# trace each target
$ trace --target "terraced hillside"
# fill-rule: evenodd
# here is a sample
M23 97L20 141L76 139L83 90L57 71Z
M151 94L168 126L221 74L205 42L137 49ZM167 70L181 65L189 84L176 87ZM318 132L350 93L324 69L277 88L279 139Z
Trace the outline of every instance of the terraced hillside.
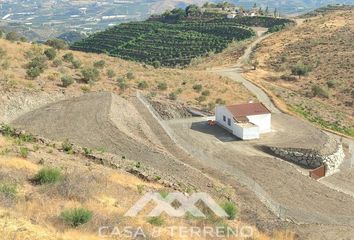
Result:
M243 40L253 37L256 33L248 26L255 26L270 27L289 23L290 21L286 19L278 19L266 17L254 18L244 17L246 18L226 19L200 20L185 20L172 24L164 23L162 19L151 20L142 22L135 22L122 24L93 35L83 40L73 44L72 49L89 52L103 53L129 60L144 62L148 64L168 66L171 67L179 65L184 66L188 65L194 57L205 56L212 52L218 53L225 49L231 42Z

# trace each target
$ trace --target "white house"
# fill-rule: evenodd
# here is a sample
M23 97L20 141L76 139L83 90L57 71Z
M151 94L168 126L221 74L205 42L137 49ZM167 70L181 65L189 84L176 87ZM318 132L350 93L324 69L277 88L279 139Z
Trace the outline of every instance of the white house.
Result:
M246 103L248 104L243 104L227 106L223 106L221 105L216 107L216 123L232 133L239 138L244 140L259 139L261 134L266 133L271 131L271 112L261 103Z

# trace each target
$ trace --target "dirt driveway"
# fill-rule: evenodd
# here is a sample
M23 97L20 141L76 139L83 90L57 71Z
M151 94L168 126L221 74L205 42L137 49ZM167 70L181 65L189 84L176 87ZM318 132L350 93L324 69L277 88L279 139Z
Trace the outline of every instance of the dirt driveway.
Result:
M208 168L212 168L214 172L213 176L228 176L247 186L277 215L285 219L291 219L299 223L312 223L354 226L354 198L342 193L333 190L301 173L297 167L290 163L274 157L263 152L256 147L257 145L280 144L292 143L294 138L293 133L300 139L302 144L315 148L323 144L321 140L322 132L313 128L308 124L293 118L292 131L282 132L282 135L270 134L258 141L240 141L221 128L207 126L206 119L198 118L185 119L165 121L180 146L199 160L201 164ZM283 119L284 115L280 114L274 117L275 132L289 126L289 119ZM312 129L310 135L308 129Z

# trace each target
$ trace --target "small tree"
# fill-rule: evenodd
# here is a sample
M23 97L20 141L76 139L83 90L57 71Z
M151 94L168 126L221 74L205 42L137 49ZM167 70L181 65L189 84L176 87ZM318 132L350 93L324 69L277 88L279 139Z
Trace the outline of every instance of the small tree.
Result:
M41 70L37 67L32 67L28 69L27 69L26 73L28 78L33 79L34 79L40 76L41 72Z
M68 75L66 75L61 78L62 84L63 87L67 87L74 83L74 79L70 76Z
M172 100L176 100L177 98L177 94L175 92L171 92L169 95L169 99Z
M122 78L118 80L118 85L122 91L124 91L128 88L128 84L126 82L124 78Z
M97 81L99 77L99 71L95 68L86 68L81 71L81 72L83 79L86 83L92 83Z
M55 59L55 58L57 54L56 50L53 48L49 48L45 50L44 53L49 60L51 60Z
M301 76L303 76L307 75L310 70L310 68L302 63L303 62L299 62L293 66L291 70L291 71L293 75L297 75L299 78L300 80Z

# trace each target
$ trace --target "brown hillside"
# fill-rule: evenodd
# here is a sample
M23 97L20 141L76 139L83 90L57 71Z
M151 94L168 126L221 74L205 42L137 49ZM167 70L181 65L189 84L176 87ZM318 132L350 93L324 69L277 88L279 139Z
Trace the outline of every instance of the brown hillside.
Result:
M354 72L354 12L353 8L350 10L333 12L318 18L307 20L301 25L275 34L262 42L255 51L254 58L258 59L260 65L258 69L246 74L249 78L259 81L266 81L265 85L296 111L304 115L311 120L319 123L334 130L339 130L350 135L354 134L354 130L347 129L354 128L354 82L353 78ZM292 68L297 64L302 64L310 69L307 75L299 77L292 75Z

